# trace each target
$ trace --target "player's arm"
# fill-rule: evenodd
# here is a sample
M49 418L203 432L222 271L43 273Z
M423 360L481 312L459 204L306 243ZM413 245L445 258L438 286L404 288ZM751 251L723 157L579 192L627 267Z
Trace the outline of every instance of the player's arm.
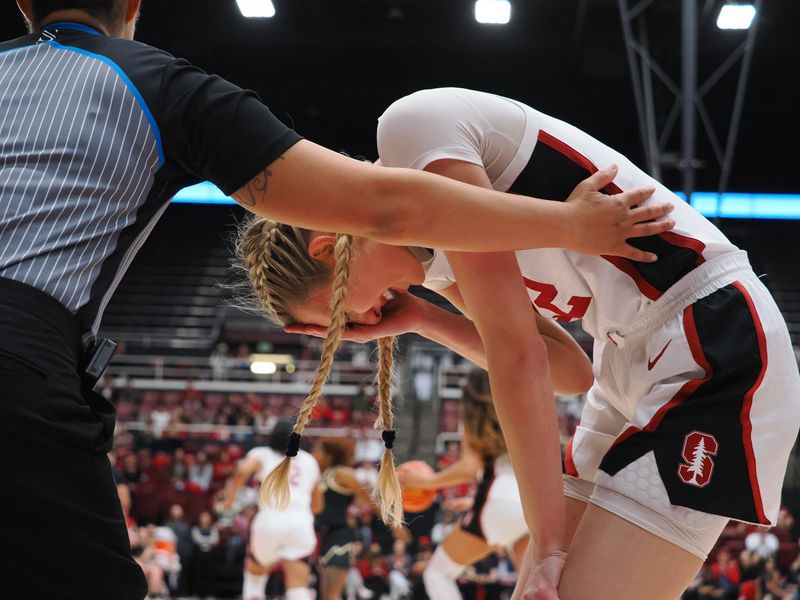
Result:
M423 246L468 251L495 251L542 247L560 247L591 254L614 254L637 260L650 260L654 257L627 244L625 239L664 232L675 226L669 222L650 222L671 210L671 205L664 203L635 208L652 194L653 188L643 188L608 197L599 191L613 180L616 171L607 169L596 173L580 184L565 204L484 189L448 179L415 170L379 167L349 158L306 140L300 140L232 195L238 202L256 214L309 229L356 234L391 244Z
M369 491L364 488L358 480L354 469L350 468L338 468L335 473L335 482L341 487L356 496L357 500L365 504L373 504Z
M537 556L547 556L564 551L565 507L562 486L560 444L552 385L550 379L546 345L540 336L515 253L477 253L447 252L447 258L457 280L466 311L474 322L482 341L491 384L494 405L518 481L525 516ZM459 170L459 176L476 185L488 186L489 182L483 170ZM454 177L450 165L434 163L426 168ZM502 305L498 305L497 298L502 298ZM450 163L458 161L437 161Z
M256 472L261 469L261 462L256 458L252 456L246 457L239 461L233 473L227 483L222 494L222 501L225 508L230 508L239 492Z
M404 469L401 465L398 469L398 476L402 487L412 489L441 489L474 482L483 465L480 455L467 443L463 443L461 458L447 467L433 474L427 475L415 472L409 469Z
M324 498L324 492L321 485L321 482L318 480L315 484L312 491L311 500L311 504L310 508L313 514L315 515L319 514L323 511L325 503Z

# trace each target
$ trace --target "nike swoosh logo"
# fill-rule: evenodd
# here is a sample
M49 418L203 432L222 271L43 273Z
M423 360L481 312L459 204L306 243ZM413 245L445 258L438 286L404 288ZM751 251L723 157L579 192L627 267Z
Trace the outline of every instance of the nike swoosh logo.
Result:
M670 344L672 340L669 340L660 352L655 358L656 359L648 360L647 369L649 372L655 367L656 363L660 360L667 348Z

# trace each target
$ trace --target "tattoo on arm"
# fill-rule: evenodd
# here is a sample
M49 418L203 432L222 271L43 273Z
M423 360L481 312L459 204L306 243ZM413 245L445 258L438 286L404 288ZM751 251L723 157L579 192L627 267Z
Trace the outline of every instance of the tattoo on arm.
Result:
M245 206L250 207L255 207L259 199L265 195L268 185L268 178L273 175L269 167L266 167L255 176L236 194L234 194L234 199ZM285 158L280 155L279 159Z

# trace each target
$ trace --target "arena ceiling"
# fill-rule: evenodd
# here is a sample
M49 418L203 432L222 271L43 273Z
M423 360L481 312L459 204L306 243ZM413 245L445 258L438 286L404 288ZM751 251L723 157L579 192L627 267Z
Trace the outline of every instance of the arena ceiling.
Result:
M473 21L472 0L273 0L278 13L273 19L244 19L232 0L145 0L136 38L185 58L244 87L255 88L277 116L309 139L351 154L375 158L374 128L376 118L392 100L418 89L441 86L465 86L511 96L583 128L643 164L617 0L513 0L512 22L505 26L484 26ZM756 40L755 50L729 190L757 192L799 192L796 177L800 67L800 2L793 0L765 0ZM680 80L680 0L655 0L647 10L647 24L652 52L674 79ZM743 39L743 32L719 31L713 23L721 0L697 0L701 8L699 50L701 83ZM724 138L732 108L736 77L730 74L705 99L719 134ZM720 172L704 135L698 131L698 157L706 164L698 173L698 189L714 189ZM12 0L0 4L0 40L24 34L23 23ZM660 118L664 119L673 98L664 87L655 87ZM665 170L666 184L679 188L677 172ZM676 135L668 145L677 152L680 142Z

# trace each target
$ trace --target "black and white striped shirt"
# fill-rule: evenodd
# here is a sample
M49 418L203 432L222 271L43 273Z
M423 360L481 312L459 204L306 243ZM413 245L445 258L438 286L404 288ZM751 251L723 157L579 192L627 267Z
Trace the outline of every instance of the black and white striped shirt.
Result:
M0 276L17 280L50 294L76 314L86 331L97 332L104 308L134 256L178 189L208 179L230 195L301 138L278 121L256 96L164 52L140 43L106 36L88 26L76 23L55 23L39 32L0 44Z

